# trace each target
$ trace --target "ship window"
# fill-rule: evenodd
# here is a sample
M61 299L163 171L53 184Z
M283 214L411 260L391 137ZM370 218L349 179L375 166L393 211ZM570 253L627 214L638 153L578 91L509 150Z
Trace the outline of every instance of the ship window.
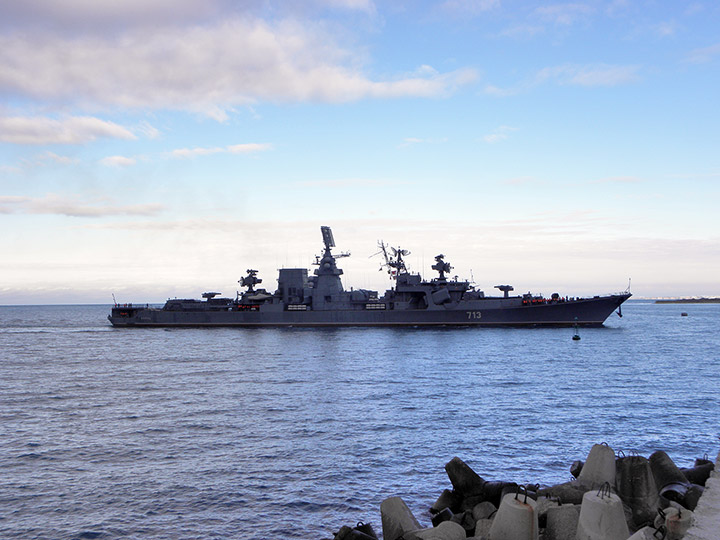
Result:
M325 302L331 302L331 296L325 296Z

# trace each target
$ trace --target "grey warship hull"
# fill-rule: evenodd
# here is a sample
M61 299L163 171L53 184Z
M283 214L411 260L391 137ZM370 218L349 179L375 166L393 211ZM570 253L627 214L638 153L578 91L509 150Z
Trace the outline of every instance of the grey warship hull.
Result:
M489 299L454 309L434 310L383 310L289 311L260 310L254 311L229 309L225 311L168 311L161 308L114 307L109 319L115 327L259 327L267 326L280 327L383 326L571 326L602 326L605 321L630 295L624 294L574 300L555 304L523 305L515 299Z
M205 300L171 299L162 307L115 305L107 319L116 327L261 327L428 326L599 326L632 295L628 292L587 298L563 297L556 293L549 298L538 295L509 296L511 285L496 286L506 293L501 297L486 296L472 287L468 281L446 280L445 275L452 267L439 255L433 268L439 271L441 277L427 281L422 280L419 275L407 272L402 257L407 251L393 250L394 256L389 256L381 243L389 273L396 285L380 296L376 292L365 290L344 291L339 277L343 272L336 266L336 257L331 252L334 242L329 227L322 227L326 252L316 263L319 267L310 278L306 269L280 269L279 288L273 295L262 289L255 290L254 286L261 283L254 270L248 270L248 276L240 281L249 290L235 299L217 298L218 293L204 293Z

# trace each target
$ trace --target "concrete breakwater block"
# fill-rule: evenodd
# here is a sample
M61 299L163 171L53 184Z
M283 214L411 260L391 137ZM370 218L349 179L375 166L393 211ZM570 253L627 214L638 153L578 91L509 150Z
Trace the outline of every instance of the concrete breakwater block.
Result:
M432 518L432 526L436 526L445 521L451 520L454 516L454 515L450 508L445 508L439 512L435 513Z
M446 472L453 486L454 491L462 497L466 497L474 495L481 495L485 482L480 476L459 457L453 457L445 466Z
M489 481L484 484L482 494L482 499L490 502L498 508L504 495L517 492L518 484L514 482L496 481Z
M621 499L610 491L610 484L606 485L597 491L589 491L584 495L578 522L576 536L576 540L626 540L630 535L623 508Z
M715 540L719 537L720 525L720 454L718 454L714 470L706 482L705 491L695 510L695 519L693 524L687 532L685 536L685 540Z
M460 525L452 521L446 521L441 523L436 527L407 532L402 538L404 540L465 540L467 537L466 530Z
M476 526L474 534L474 538L479 539L485 540L489 540L489 532L492 525L493 521L492 519L480 519L476 521Z
M473 518L477 521L483 519L488 519L492 517L495 513L497 509L495 505L488 501L484 501L479 503L473 507L472 512Z
M407 533L421 529L421 526L406 504L401 497L391 497L383 500L380 506L383 536L384 540L397 540Z
M659 495L664 497L668 500L677 502L683 505L685 496L691 484L669 456L663 451L655 451L649 458L650 463L655 482L659 490Z
M658 510L659 514L655 520L654 526L657 528L664 525L666 532L666 540L680 540L685 534L694 522L694 516L693 512L684 508L672 507ZM720 536L720 531L717 532Z
M633 535L628 538L628 540L658 540L658 538L663 538L665 534L664 530L659 530L654 527L650 526L646 526L636 531Z
M431 514L437 514L447 508L454 512L458 511L462 502L462 497L458 494L448 489L445 489L430 509Z
M556 506L548 509L546 513L546 525L544 533L543 540L576 540L576 535L580 512L580 505L570 504L566 504L561 506Z
M535 510L537 503L525 493L511 493L504 496L492 523L489 533L489 540L538 540L539 534L538 516Z
M633 531L632 540L644 540L651 532L653 540L658 540L663 533L667 534L666 540L694 540L720 540L720 504L713 508L708 526L708 502L720 500L720 474L713 469L718 465L706 459L696 460L695 466L684 471L695 480L706 484L710 495L704 494L702 485L692 483L664 452L655 452L649 459L636 455L617 457L607 444L593 446L578 475L582 479L542 488L533 483L523 487L513 482L486 481L457 456L444 466L454 489L444 490L430 509L433 527L423 529L401 497L386 498L381 505L383 540L452 540L466 538L483 540L628 540ZM375 533L358 527L343 527L334 540L373 540ZM692 510L699 499L701 523L691 526ZM658 507L665 513L657 524L662 530L652 526ZM608 479L601 489L588 487L603 478ZM515 529L522 526L528 524L520 533Z
M608 482L612 487L615 485L616 469L616 461L615 452L606 443L593 445L578 477L578 482L583 485L591 489L598 488Z
M558 499L545 497L543 496L539 496L535 499L536 501L536 508L535 510L538 516L539 525L542 530L545 526L547 518L547 513L549 509L557 507L562 506L561 501Z
M649 460L641 455L617 458L616 466L616 490L622 500L630 509L633 528L637 528L651 523L656 515L659 502L658 491L652 471Z
M472 510L467 510L463 512L455 515L450 520L458 524L463 527L467 534L467 536L473 536L475 528L476 520L473 516Z
M344 525L335 536L333 540L378 540L378 538L371 526L360 522L357 526L352 528Z
M704 486L711 473L714 469L714 465L712 462L702 463L698 464L696 459L696 465L691 468L680 468L680 470L687 480L693 484Z
M581 504L585 493L590 490L576 481L567 482L538 490L538 494L545 497L559 499L562 503Z

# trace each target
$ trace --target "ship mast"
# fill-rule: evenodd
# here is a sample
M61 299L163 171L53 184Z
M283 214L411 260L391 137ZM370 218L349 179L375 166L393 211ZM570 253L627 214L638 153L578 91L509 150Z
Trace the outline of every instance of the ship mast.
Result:
M382 254L385 262L381 264L380 270L382 270L384 266L391 279L397 280L398 274L404 274L408 272L403 256L410 255L411 251L398 248L389 247L391 254L388 251L388 245L379 240L378 245L380 251L374 255Z
M319 267L314 271L315 277L315 296L322 290L323 297L340 293L343 289L340 277L344 272L336 266L336 259L350 256L349 252L332 255L331 248L335 247L335 241L330 227L326 226L321 226L321 232L323 237L324 247L323 257L317 256L314 264Z

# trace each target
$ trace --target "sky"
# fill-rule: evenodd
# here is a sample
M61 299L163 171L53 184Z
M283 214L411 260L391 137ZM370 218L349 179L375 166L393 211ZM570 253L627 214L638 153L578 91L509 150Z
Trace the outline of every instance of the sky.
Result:
M100 303L157 302L214 290L233 297L247 268L257 269L266 289L275 290L278 267L311 268L322 247L320 225L332 226L338 250L352 254L340 261L345 287L384 289L392 285L375 255L378 240L409 250L408 267L430 278L434 255L443 253L457 275L490 294L498 284L512 284L516 291L576 296L630 290L638 297L720 296L720 3L708 1L583 1L564 3L500 0L122 0L24 0L0 5L0 304Z

